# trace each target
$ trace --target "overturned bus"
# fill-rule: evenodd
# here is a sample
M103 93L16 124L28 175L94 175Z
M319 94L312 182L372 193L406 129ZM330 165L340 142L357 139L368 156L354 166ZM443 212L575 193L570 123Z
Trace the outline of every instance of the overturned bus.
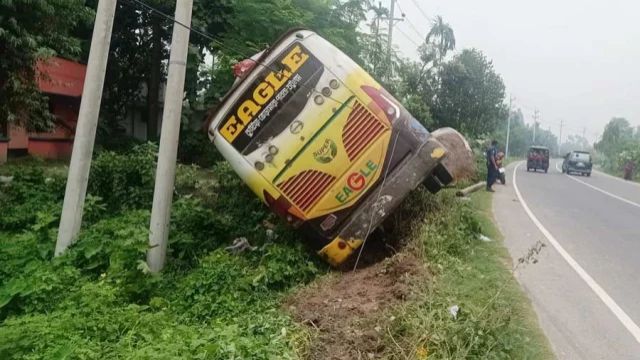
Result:
M211 117L208 132L210 138L235 171L263 202L290 225L300 230L317 253L333 266L341 264L363 243L371 231L383 221L413 189L423 183L430 192L436 192L452 181L452 174L442 162L448 155L447 148L421 125L405 108L349 57L316 33L302 29L295 29L285 34L268 49L237 66L236 82ZM470 150L463 137L453 130L455 136Z

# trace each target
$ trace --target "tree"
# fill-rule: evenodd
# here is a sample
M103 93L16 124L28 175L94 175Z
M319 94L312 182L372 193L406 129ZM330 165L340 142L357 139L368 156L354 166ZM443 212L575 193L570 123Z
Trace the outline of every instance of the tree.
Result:
M507 109L504 103L505 87L501 77L494 71L492 62L487 59L478 49L465 49L450 61L444 64L440 72L440 84L437 90L433 107L433 115L435 122L438 126L451 126L472 137L477 137L491 133L506 121Z
M633 129L629 123L625 118L620 118L614 117L606 124L601 141L596 144L596 149L611 159L612 158L623 149L628 142L632 141L633 135Z
M442 63L442 61L449 51L451 51L455 49L456 42L454 32L448 23L445 23L441 16L436 16L429 31L426 36L424 45L420 49L420 56L424 64L432 63L436 65Z
M71 33L81 24L89 22L93 14L85 5L83 0L51 0L45 1L14 0L10 1L0 1L0 53L2 57L0 64L0 129L9 124L18 124L32 130L43 130L52 126L53 116L49 113L48 100L38 89L38 75L36 69L37 62L55 55L71 58L77 57L81 51L81 41Z
M159 100L162 83L166 77L171 32L174 25L172 21L146 7L128 1L118 3L111 42L110 53L105 84L105 98L103 102L104 120L101 124L101 134L103 138L113 138L114 134L120 132L121 123L133 109L139 110L147 123L147 139L156 140L158 132L157 124L160 112ZM214 37L226 30L225 23L228 12L227 0L195 0L194 5L192 27L203 31ZM203 84L199 79L199 69L204 60L204 50L213 47L209 40L196 32L191 32L185 88L186 97L194 103ZM146 0L147 4L163 13L171 15L175 12L175 0ZM97 6L97 2L92 0L91 6Z
M265 49L287 30L296 27L307 27L319 33L361 64L366 62L362 44L364 36L358 29L360 22L365 19L365 2L361 0L337 1L315 0L245 0L233 2L225 19L227 28L220 33L220 40L210 44L209 50L214 56L214 65L205 70L211 81L206 81L207 86L204 96L209 106L215 105L219 97L226 92L234 80L231 74L231 65L239 60L247 58ZM208 6L205 0L201 0L204 6Z
M561 156L572 151L577 150L591 151L592 147L587 139L579 135L569 135L567 139L562 143L559 152Z
M606 125L600 141L594 145L596 149L603 156L600 160L605 169L615 172L619 172L626 161L631 160L640 165L640 139L637 133L634 135L634 129L625 118L614 117Z

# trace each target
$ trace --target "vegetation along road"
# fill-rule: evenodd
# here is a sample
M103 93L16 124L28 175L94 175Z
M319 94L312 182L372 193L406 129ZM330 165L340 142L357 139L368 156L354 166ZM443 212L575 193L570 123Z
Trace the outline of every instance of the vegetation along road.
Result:
M640 266L638 259L640 232L637 222L640 217L640 186L596 171L589 177L561 174L561 161L553 161L548 174L527 172L521 163L511 164L508 175L512 185L497 191L494 204L495 215L506 238L505 242L513 258L517 258L538 242L546 244L535 264L518 268L517 277L531 299L544 331L548 337L557 356L564 359L638 359L640 355L640 315L638 277Z

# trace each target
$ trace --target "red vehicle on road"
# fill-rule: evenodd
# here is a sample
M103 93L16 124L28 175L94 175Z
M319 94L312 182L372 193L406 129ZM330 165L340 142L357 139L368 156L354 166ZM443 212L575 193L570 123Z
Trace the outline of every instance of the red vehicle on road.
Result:
M543 170L547 173L549 166L549 150L547 147L539 146L531 146L528 153L527 160L527 171L531 171Z

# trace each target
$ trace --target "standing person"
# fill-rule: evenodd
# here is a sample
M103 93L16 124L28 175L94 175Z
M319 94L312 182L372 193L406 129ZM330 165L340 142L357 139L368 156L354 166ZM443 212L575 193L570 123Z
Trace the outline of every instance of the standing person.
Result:
M633 175L633 171L635 167L633 162L632 160L628 160L625 164L624 169L624 179L627 180L632 180Z
M495 140L491 140L491 145L487 151L486 154L487 173L487 177L486 190L490 192L494 192L492 186L496 179L497 178L498 168L496 163L497 147L498 142Z
M503 167L503 163L505 154L501 151L499 151L496 156L496 166L498 170L497 176L497 180L495 181L499 180L502 185L506 185L506 179Z

